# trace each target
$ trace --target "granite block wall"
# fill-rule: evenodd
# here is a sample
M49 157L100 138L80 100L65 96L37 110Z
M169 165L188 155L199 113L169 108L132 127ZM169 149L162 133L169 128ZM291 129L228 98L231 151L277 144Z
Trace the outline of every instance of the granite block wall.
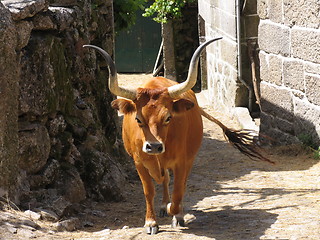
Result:
M247 39L257 39L257 32L259 19L256 10L256 1L248 1L244 8L242 5L241 32L241 37L240 42L237 38L237 26L236 1L218 1L198 0L200 20L200 41L204 42L207 39L218 37L223 37L223 39L207 47L206 59L205 67L202 66L202 70L206 69L207 75L202 79L207 79L206 83L201 85L208 89L207 96L212 106L217 109L232 113L235 107L246 107L249 105L248 90L239 79L238 75L239 71L238 60L238 40L241 45L241 52L243 53L241 70L242 74L242 80L250 85L252 81L251 78L250 66L247 55Z
M295 143L299 139L309 137L315 147L320 144L319 138L320 134L320 32L319 30L320 22L319 14L320 10L320 3L316 0L304 0L300 1L296 0L279 0L275 1L258 0L257 9L260 19L258 34L260 51L261 91L262 100L261 103L261 134L269 136L274 139L273 143L280 144Z
M209 102L216 108L228 111L236 105L238 88L237 79L237 53L236 30L236 18L235 5L233 1L229 3L225 3L225 1L217 1L202 0L198 1L199 9L199 16L203 19L205 36L200 36L200 40L204 42L207 39L223 36L223 39L207 47L207 52L206 56L207 60L207 95Z

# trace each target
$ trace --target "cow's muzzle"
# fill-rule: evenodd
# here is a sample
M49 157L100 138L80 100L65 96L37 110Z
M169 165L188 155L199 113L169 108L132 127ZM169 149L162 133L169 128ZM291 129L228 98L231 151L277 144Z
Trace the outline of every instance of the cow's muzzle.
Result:
M143 146L143 152L144 152L151 155L155 155L163 153L165 151L165 147L163 143L159 142L145 142Z

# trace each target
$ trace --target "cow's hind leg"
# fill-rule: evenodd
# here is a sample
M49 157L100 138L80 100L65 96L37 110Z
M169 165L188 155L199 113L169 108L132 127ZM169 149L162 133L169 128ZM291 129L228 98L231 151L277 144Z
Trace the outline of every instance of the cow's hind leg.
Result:
M167 171L166 169L164 174L163 191L163 197L159 216L162 217L168 216L167 211L167 205L170 201L169 189L170 177L168 169Z
M155 189L153 184L152 179L148 171L142 164L136 163L136 168L137 170L142 183L146 202L146 211L145 224L144 226L146 230L147 234L151 234L152 235L157 233L159 229L156 219L154 208L154 201Z
M167 205L167 210L168 214L173 215L172 226L173 227L181 226L185 226L184 221L184 215L182 205L182 201L185 191L186 183L189 170L181 166L179 166L174 169L173 174L174 172L174 186L172 196L172 202Z

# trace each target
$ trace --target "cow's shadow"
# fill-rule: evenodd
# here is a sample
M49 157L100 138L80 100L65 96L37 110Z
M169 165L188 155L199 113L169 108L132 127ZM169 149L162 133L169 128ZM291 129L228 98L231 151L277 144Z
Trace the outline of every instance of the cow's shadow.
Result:
M261 209L233 209L226 207L225 209L211 212L207 212L196 210L191 211L190 213L196 216L196 220L188 224L188 228L184 230L184 232L197 235L198 236L204 236L215 239L260 239L259 237L264 235L265 231L277 220L277 214L271 213Z
M271 225L277 221L277 214L272 211L278 209L268 205L268 199L273 198L277 199L292 193L290 190L279 188L265 188L247 187L244 189L232 186L228 187L220 185L221 181L231 181L239 178L254 171L265 171L269 172L280 171L288 171L305 170L313 166L317 161L311 158L304 159L304 165L296 164L299 157L294 154L287 156L287 152L272 155L265 153L267 157L276 162L275 165L259 161L253 161L240 153L232 147L226 142L211 138L210 135L205 135L203 141L202 146L188 180L187 189L185 196L185 212L194 215L194 220L191 220L184 232L200 236L204 236L216 239L259 239ZM238 197L239 192L249 197L235 203L230 202L230 197ZM215 199L223 199L228 198L229 200L219 206L215 206ZM208 198L212 198L211 206L200 204ZM293 208L298 206L287 203L279 208ZM252 208L253 203L262 203L265 202L265 206ZM302 195L310 192L307 190L301 190ZM282 162L277 162L279 158ZM295 192L300 191L295 189Z

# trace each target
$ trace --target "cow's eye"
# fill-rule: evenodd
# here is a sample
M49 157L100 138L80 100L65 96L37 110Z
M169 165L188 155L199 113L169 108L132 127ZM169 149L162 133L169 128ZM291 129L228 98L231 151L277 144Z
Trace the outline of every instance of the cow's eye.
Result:
M172 116L168 116L165 121L165 123L169 123L172 118Z
M136 117L135 119L139 125L143 123L142 122L140 119Z

